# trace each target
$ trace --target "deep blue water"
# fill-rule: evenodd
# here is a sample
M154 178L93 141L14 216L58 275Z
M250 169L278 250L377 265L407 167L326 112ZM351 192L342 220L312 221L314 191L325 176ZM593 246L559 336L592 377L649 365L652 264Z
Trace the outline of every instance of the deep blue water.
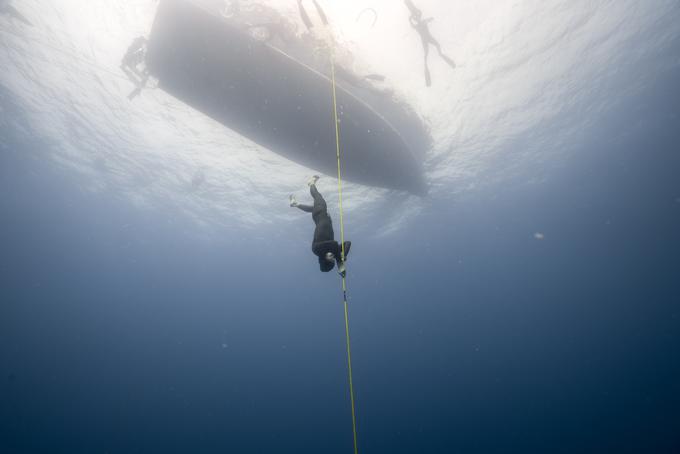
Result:
M658 83L586 133L590 138L542 182L509 181L434 204L404 230L379 238L352 237L352 219L347 224L353 245L348 282L360 453L680 453L680 108L679 73L660 76ZM50 145L26 139L12 131L0 131L4 146L0 152L0 453L271 453L350 453L352 445L340 284L335 274L321 275L310 251L285 240L290 226L278 225L257 232L226 230L218 238L197 234L195 224L175 212L137 209L115 191L94 193L81 189L79 177L43 158ZM20 107L4 94L5 113L21 115Z

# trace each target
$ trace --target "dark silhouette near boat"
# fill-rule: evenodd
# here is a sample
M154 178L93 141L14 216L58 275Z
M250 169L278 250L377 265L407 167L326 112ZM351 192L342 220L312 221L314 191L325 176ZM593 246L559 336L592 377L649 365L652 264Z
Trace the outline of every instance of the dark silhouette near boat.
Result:
M121 62L121 68L136 87L128 96L129 101L140 94L145 85L148 80L149 74L145 66L147 40L142 36L135 38L127 50Z
M440 44L431 34L429 30L428 23L434 19L432 18L422 19L422 12L413 4L411 0L405 0L405 3L411 14L409 18L410 24L418 33L420 35L424 51L424 66L426 86L431 86L431 78L428 64L429 46L433 45L442 59L453 69L455 69L456 65L454 61L442 52Z

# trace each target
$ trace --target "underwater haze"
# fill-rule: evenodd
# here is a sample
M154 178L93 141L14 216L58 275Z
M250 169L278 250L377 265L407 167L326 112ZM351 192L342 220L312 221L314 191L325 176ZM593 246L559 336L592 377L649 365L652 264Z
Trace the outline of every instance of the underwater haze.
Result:
M431 88L423 78L423 49L404 2L395 0L317 0L327 13L335 40L362 73L377 73L424 118L435 142L422 161L429 190L426 196L344 182L342 199L345 238L352 241L347 277L358 453L615 453L676 454L680 452L680 7L678 0L414 0L446 54L457 63L453 70L430 48ZM243 138L152 84L131 102L126 96L134 87L118 66L132 39L150 32L158 0L2 0L0 6L0 453L353 453L342 284L337 272L322 273L310 247L314 225L309 215L289 207L289 193L308 203L307 178L316 172ZM318 186L327 200L338 239L340 218L336 175L321 175ZM302 26L295 0L260 1Z

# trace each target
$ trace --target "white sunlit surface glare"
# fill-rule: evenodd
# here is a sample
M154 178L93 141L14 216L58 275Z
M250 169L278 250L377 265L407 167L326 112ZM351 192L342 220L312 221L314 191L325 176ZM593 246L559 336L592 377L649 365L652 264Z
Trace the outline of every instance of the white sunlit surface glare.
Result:
M419 36L409 25L407 8L402 1L320 1L330 19L335 40L344 52L352 52L355 69L386 75L386 83L412 105L427 122L435 142L425 157L426 177L431 189L427 197L345 183L343 196L347 217L369 230L376 216L386 216L392 228L397 228L429 204L511 178L540 182L548 170L577 149L597 123L625 100L654 83L653 73L680 65L665 55L680 33L680 7L677 0L460 0L415 0L425 17L434 17L429 29L445 51L458 66L453 71L431 48L429 59L433 87L424 86L423 52ZM131 102L126 97L133 88L118 66L132 38L149 34L158 2L149 0L74 0L32 1L13 2L33 26L0 15L0 83L18 97L32 125L21 125L13 118L0 117L8 130L37 132L48 146L38 157L80 172L84 189L115 192L141 206L171 207L208 227L252 228L281 221L309 222L290 210L286 200L292 192L306 198L304 181L314 172L247 140L159 89L148 89ZM302 28L295 0L261 1L283 13ZM334 207L337 203L335 176L327 174L318 184Z

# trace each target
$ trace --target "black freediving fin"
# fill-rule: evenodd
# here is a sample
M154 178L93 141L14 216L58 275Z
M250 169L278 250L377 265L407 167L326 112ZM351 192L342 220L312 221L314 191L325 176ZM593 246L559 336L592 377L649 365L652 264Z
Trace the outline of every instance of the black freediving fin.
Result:
M324 25L328 26L328 21L324 11L323 10L316 0L312 0L318 13Z
M309 29L313 28L313 24L306 11L302 3L302 0L298 0L298 3L300 15L306 27ZM316 0L312 0L316 10L323 24L326 26L328 25L328 20L326 14Z
M313 25L309 17L306 12L305 8L302 4L302 0L298 0L298 3L300 15L303 22L308 29L314 28L313 27Z

